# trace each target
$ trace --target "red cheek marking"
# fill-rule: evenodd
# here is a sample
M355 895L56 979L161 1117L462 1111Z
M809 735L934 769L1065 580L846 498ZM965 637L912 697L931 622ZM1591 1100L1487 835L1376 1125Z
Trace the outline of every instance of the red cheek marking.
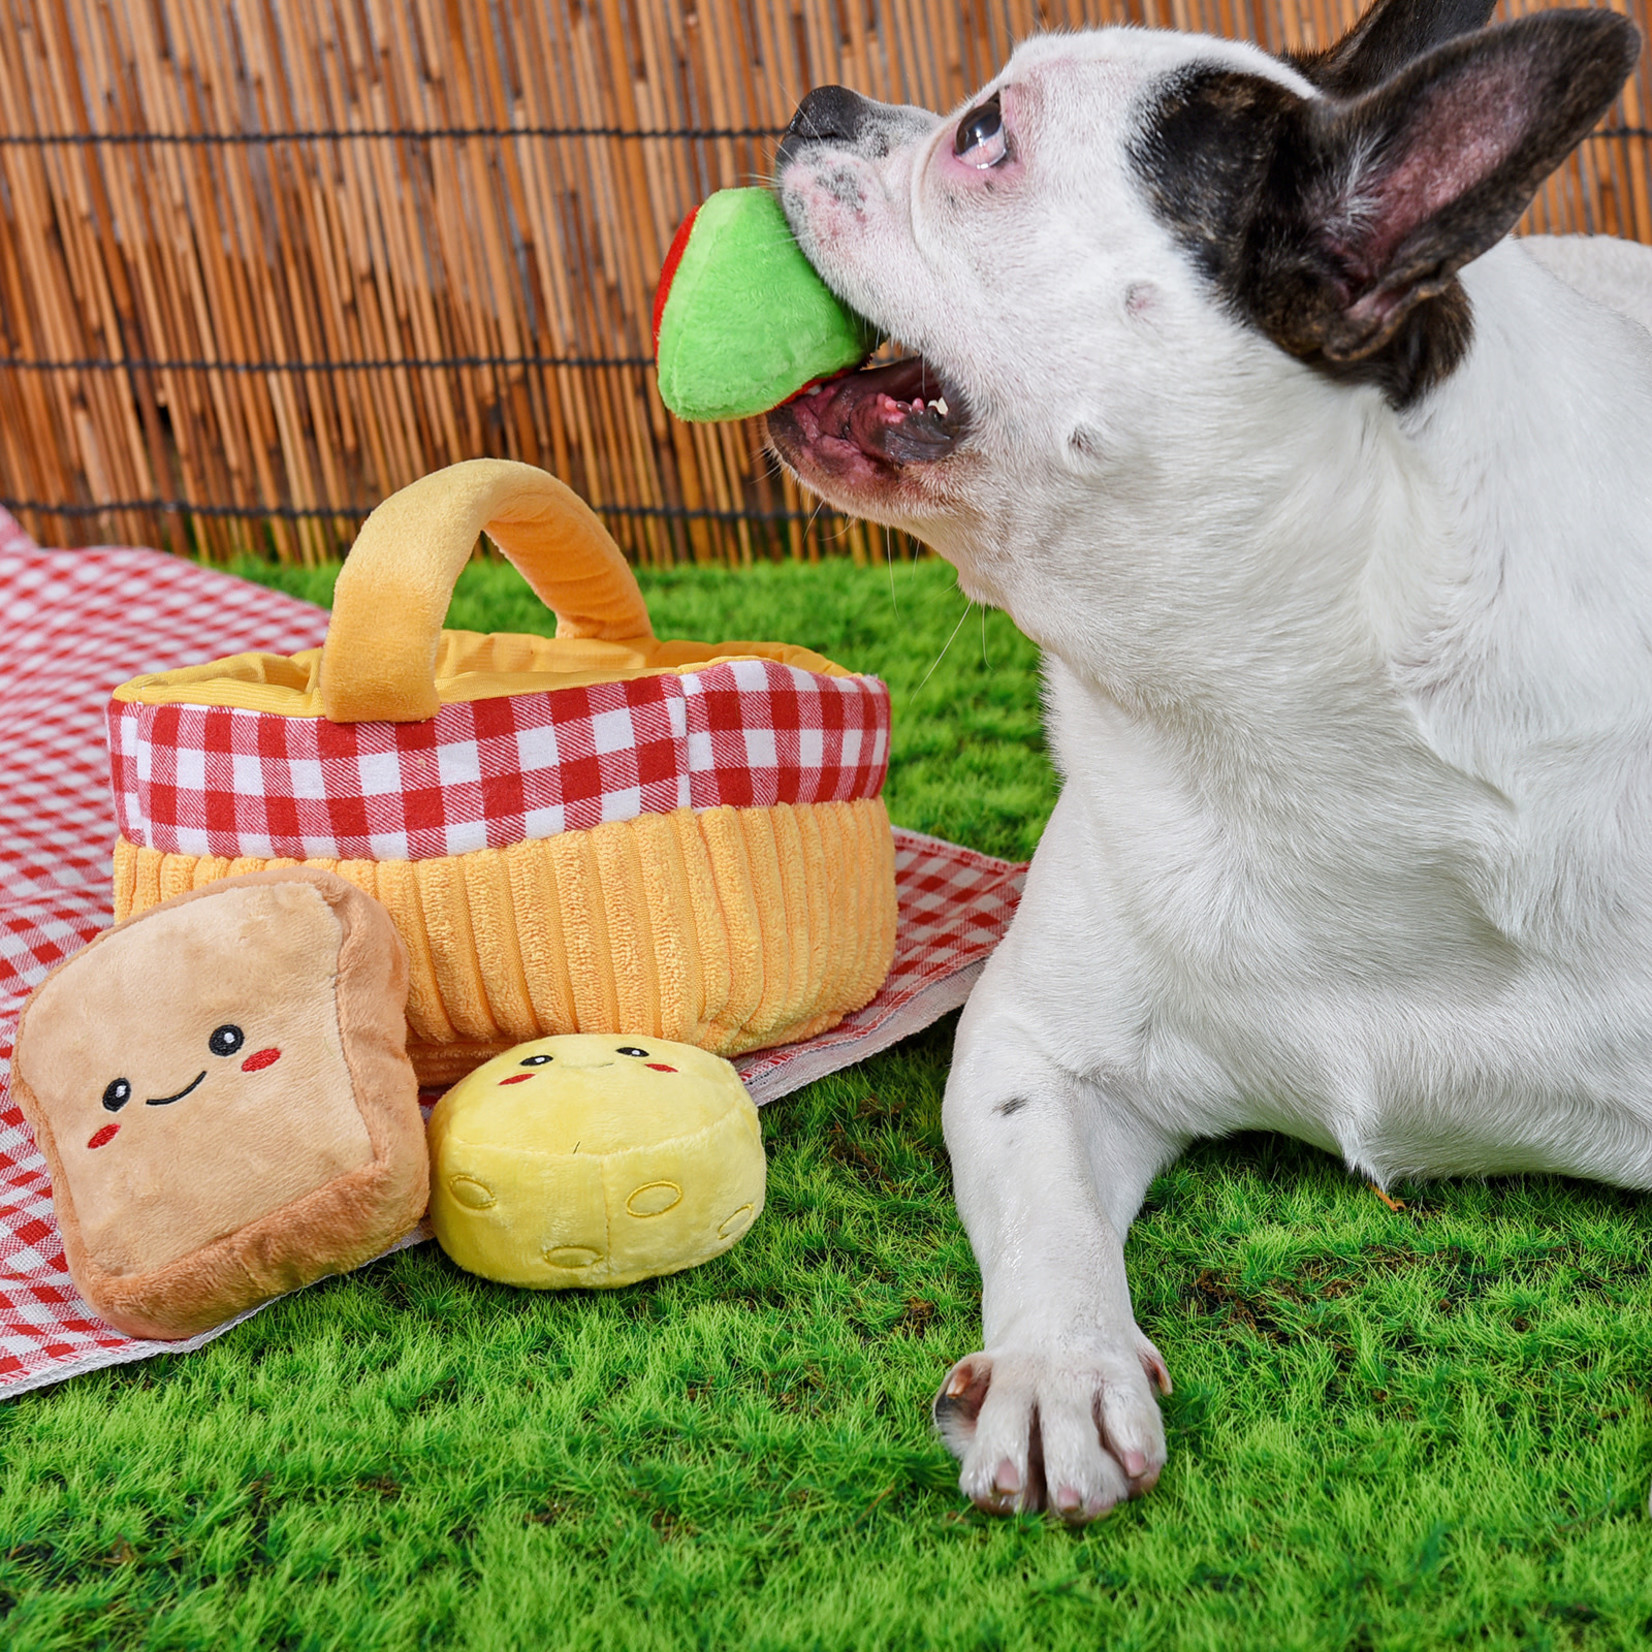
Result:
M267 1048L254 1053L246 1058L241 1065L243 1071L250 1072L261 1070L273 1064L279 1059L281 1052L276 1048Z
M678 1071L672 1066L660 1063L647 1063L646 1065L652 1070L670 1073Z
M529 1073L525 1073L511 1076L499 1081L501 1086L527 1081L535 1075Z
M94 1133L87 1143L88 1149L95 1149L105 1145L114 1138L120 1128L119 1124L111 1123L104 1126Z

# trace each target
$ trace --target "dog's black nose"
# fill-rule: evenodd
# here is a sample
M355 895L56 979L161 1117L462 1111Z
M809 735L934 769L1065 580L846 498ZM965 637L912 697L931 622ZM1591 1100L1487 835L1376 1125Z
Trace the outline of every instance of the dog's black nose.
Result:
M801 102L788 127L787 134L802 138L853 142L860 126L873 110L870 102L847 88L834 84L813 89Z
M799 105L780 144L777 159L779 168L783 169L804 145L818 140L853 144L878 106L843 86L827 85L810 91Z

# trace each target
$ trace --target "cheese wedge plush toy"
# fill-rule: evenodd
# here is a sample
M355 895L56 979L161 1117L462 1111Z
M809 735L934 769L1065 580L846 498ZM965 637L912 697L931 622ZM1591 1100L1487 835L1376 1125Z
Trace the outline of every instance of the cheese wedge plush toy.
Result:
M718 191L687 217L674 238L657 290L653 320L660 393L667 407L685 421L739 419L771 410L816 381L858 364L870 351L872 340L865 324L830 292L799 249L777 200L766 189L750 188Z
M479 1067L444 1095L430 1118L431 1216L438 1241L460 1267L495 1281L528 1287L617 1286L695 1266L729 1248L748 1230L763 1207L766 1167L756 1109L730 1063L693 1046L639 1035L578 1034L548 1037L519 1045Z
M214 882L142 912L105 932L47 977L26 1003L16 1038L13 1088L49 1167L53 1201L71 1275L83 1296L110 1323L135 1336L181 1338L221 1323L255 1304L371 1259L418 1223L427 1196L428 1169L414 1073L405 1051L409 960L389 915L379 903L329 871L292 867Z

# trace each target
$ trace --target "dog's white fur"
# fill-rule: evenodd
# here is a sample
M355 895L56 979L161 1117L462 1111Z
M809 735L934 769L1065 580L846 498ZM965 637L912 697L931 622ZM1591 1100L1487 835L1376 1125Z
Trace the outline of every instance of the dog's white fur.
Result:
M1080 1519L1154 1483L1166 1450L1153 1387L1164 1365L1133 1319L1121 1244L1150 1180L1193 1139L1263 1127L1336 1151L1364 1177L1548 1170L1652 1187L1652 334L1574 289L1652 295L1652 253L1613 242L1601 257L1504 241L1464 269L1474 342L1456 372L1401 413L1376 388L1331 381L1225 313L1135 184L1124 156L1145 92L1188 61L1224 63L1313 92L1289 66L1241 43L1134 30L1032 39L994 82L1024 149L1016 178L959 174L950 151L957 118L893 110L876 143L814 146L782 174L781 195L803 250L840 295L968 388L975 426L964 452L889 480L844 479L783 448L803 479L839 506L912 530L954 562L969 596L1005 608L1046 653L1048 718L1064 788L1032 865L1021 910L963 1012L944 1112L959 1207L983 1272L985 1350L958 1364L944 1393L969 1403L948 1427L966 1493L991 1509L1039 1499Z

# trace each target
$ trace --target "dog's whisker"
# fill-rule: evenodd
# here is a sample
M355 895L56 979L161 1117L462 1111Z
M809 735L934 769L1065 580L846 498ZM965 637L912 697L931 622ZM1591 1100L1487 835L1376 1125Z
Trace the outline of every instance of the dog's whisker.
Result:
M966 606L947 641L912 695L912 701L915 702L925 686L944 659L974 604L972 600L966 597Z

